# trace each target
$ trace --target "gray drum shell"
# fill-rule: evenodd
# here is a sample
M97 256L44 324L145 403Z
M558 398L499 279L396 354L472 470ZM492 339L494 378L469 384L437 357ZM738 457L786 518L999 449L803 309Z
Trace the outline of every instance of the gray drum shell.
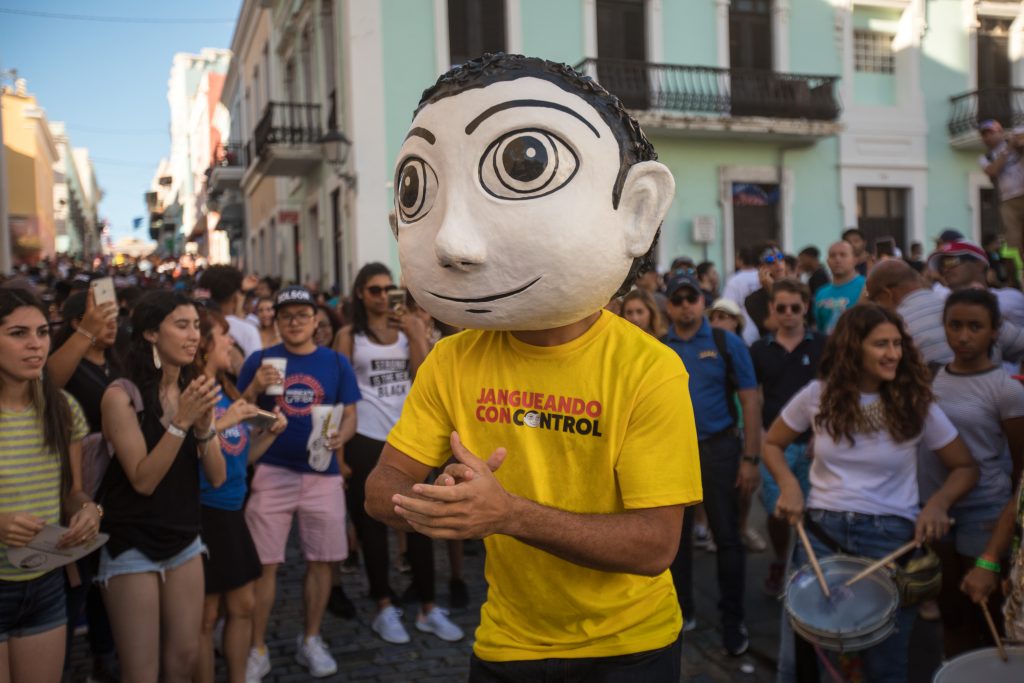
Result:
M945 663L934 675L932 683L1021 683L1024 679L1024 645L1004 645L1009 661L1004 663L1000 658L995 647L975 650L962 654Z
M795 631L807 640L829 650L839 652L852 652L867 649L885 640L895 628L895 620L899 605L898 590L887 569L879 569L848 588L843 587L844 582L871 564L873 560L846 555L837 554L820 559L819 563L831 591L838 594L843 591L853 592L844 599L858 599L856 592L872 596L876 603L870 619L860 617L861 624L856 627L815 625L808 614L798 614L797 604L802 605L813 599L824 605L826 601L811 566L805 565L792 574L787 581L785 593L785 607L790 623ZM856 605L859 609L865 607L865 603L860 602Z

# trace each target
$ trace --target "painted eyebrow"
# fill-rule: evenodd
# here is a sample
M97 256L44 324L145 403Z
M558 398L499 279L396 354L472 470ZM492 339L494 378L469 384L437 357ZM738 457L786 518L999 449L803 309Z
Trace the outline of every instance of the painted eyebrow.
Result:
M417 136L422 138L432 145L435 143L436 139L433 133L426 129L421 127L413 127L407 134L405 140L408 140L410 137Z
M520 107L538 107L555 109L566 113L576 118L590 128L596 137L600 138L600 134L595 126L575 111L561 104L542 100L524 99L520 100L514 100L492 106L471 121L466 127L465 131L467 135L471 135L484 120L495 114L508 109Z

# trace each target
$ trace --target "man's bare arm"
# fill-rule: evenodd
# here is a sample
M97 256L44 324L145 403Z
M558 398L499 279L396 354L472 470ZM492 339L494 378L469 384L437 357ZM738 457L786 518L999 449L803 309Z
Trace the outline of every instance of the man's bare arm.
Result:
M431 537L448 539L479 538L498 533L508 535L567 561L597 570L655 576L666 570L674 558L679 544L683 513L682 505L633 510L608 514L585 514L569 512L537 503L508 493L492 474L504 456L503 452L493 454L487 464L470 453L453 433L452 448L460 464L448 468L447 472L455 472L457 476L443 475L434 486L415 483L418 470L401 462L401 458L412 459L388 445L378 467L371 476L374 486L367 482L367 511L381 521L400 528L410 528Z

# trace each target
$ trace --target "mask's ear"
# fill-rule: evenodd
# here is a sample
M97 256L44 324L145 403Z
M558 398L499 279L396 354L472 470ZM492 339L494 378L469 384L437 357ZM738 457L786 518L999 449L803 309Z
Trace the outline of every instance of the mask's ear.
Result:
M396 214L394 210L391 210L388 215L389 224L393 235L397 241L398 235L397 218Z
M629 170L622 191L618 211L625 220L625 243L629 257L636 258L644 256L649 250L658 229L665 217L674 195L675 183L673 176L666 166L656 161L643 161L632 166Z

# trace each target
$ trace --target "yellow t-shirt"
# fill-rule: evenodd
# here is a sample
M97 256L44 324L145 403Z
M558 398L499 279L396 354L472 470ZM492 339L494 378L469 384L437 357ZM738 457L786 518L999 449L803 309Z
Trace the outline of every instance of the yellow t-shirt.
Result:
M577 513L596 514L700 502L702 496L696 434L686 371L678 355L627 321L606 311L583 336L561 346L541 347L524 344L507 332L467 331L439 342L419 369L400 419L387 439L392 446L420 462L438 468L450 455L449 434L455 429L468 449L485 459L499 446L509 453L495 476L508 491L546 506ZM599 571L579 566L502 534L485 538L487 553L485 571L489 591L476 635L475 654L486 661L503 661L616 656L656 649L673 643L681 629L681 616L669 571L654 577Z

